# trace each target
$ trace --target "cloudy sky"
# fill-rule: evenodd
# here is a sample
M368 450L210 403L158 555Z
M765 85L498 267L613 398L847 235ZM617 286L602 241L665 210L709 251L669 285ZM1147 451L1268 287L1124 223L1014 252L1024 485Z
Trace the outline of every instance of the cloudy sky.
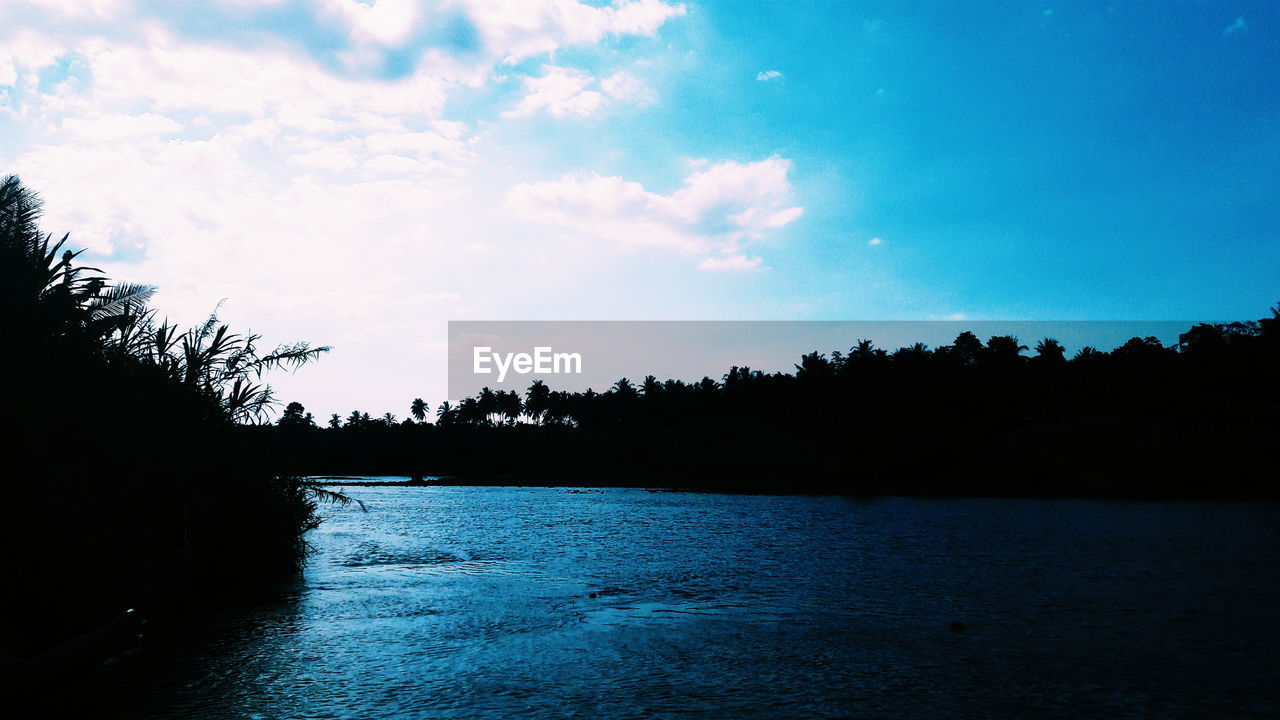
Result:
M275 341L310 339L336 348L321 364L275 382L285 399L299 399L318 415L355 409L403 414L413 396L443 400L447 319L1158 319L1259 317L1280 292L1280 3L868 3L516 0L205 0L0 0L0 173L17 173L46 199L46 230L68 233L111 277L159 285L158 308L179 322L198 322L224 297L223 318Z

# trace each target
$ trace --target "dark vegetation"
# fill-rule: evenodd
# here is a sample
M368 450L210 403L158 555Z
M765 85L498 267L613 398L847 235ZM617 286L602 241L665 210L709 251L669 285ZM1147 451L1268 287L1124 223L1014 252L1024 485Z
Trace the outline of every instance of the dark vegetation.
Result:
M326 491L285 475L240 440L237 424L262 419L273 398L261 375L270 369L303 365L328 349L299 343L261 352L256 334L236 334L214 317L198 327L181 331L146 308L153 288L109 282L94 269L76 265L76 254L38 229L39 199L11 176L0 182L0 323L6 335L0 370L7 384L0 433L5 442L5 515L2 538L7 558L0 650L8 679L90 666L111 650L102 636L126 607L143 613L172 611L197 599L206 602L289 578L305 559L303 532L317 524L316 502L330 497Z
M405 422L354 411L345 418L334 414L323 428L295 402L274 427L246 428L268 452L302 474L450 475L454 482L525 484L668 486L724 491L1167 498L1278 498L1276 469L1280 440L1280 313L1255 322L1194 325L1170 348L1155 338L1135 338L1108 352L1086 347L1069 359L1062 344L1048 337L1029 349L1012 336L981 339L966 331L946 346L931 349L919 344L889 352L859 340L848 351L805 355L792 373L769 374L734 366L718 381L620 380L605 392L559 393L536 381L526 394L485 389L479 396L440 405L433 424L425 422L425 403L415 399Z

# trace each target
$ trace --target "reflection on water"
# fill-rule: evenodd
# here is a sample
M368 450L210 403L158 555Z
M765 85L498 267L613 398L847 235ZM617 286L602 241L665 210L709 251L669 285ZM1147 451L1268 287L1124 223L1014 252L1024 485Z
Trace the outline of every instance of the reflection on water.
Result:
M227 718L396 718L905 717L976 715L1015 717L1266 715L1280 711L1280 579L1277 575L1278 509L1275 505L1007 500L886 500L862 502L830 497L768 497L656 493L624 489L580 494L559 489L370 487L351 489L371 510L337 509L312 539L318 549L300 590L274 604L217 618L201 627L128 710L138 717Z

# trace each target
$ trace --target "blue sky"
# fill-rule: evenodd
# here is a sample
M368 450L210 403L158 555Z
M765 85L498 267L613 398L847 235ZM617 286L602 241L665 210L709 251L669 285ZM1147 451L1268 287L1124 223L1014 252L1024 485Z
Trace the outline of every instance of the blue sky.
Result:
M16 172L46 197L48 230L69 233L113 277L157 284L159 308L181 322L194 322L225 297L224 317L278 341L306 338L336 347L327 360L277 385L318 412L399 411L414 395L438 402L444 390L445 321L452 319L1002 319L1057 320L1254 318L1280 298L1280 3L922 2L918 3L457 0L225 0L196 4L125 0L9 0L0 10L0 172Z

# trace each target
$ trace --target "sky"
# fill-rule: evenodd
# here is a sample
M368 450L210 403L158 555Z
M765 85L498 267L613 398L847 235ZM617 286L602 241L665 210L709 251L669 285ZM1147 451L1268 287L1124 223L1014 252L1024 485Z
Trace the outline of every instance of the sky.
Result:
M1153 320L1258 318L1280 296L1280 2L673 2L665 0L376 0L0 0L0 173L16 173L46 200L45 228L86 249L83 259L115 279L156 285L155 307L180 323L198 323L220 304L222 318L273 343L304 339L334 347L318 365L272 380L283 400L299 400L319 417L355 409L404 415L411 399L444 400L448 320Z

